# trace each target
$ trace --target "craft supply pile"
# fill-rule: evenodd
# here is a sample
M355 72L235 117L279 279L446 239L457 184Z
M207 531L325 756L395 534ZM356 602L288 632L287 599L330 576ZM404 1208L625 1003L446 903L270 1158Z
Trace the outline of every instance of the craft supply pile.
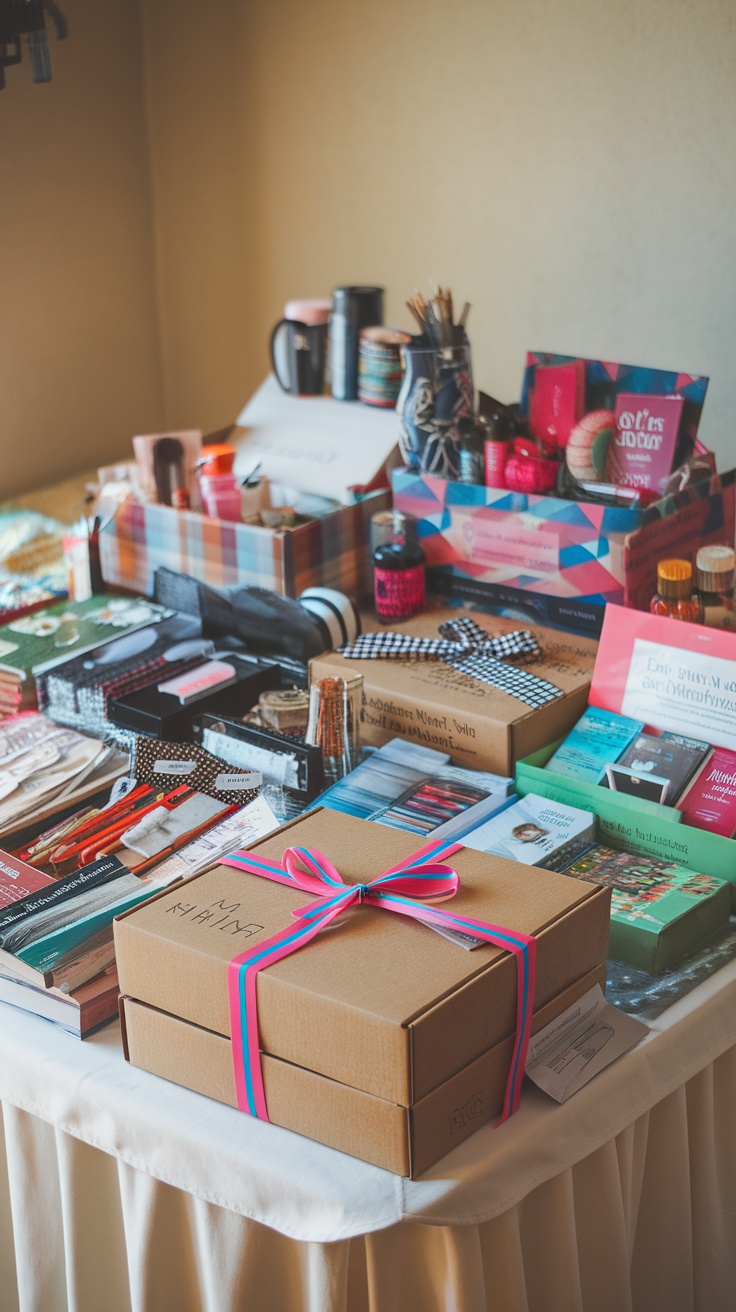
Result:
M4 522L0 641L0 999L81 1038L119 1016L125 1057L139 1067L407 1177L420 1174L485 1123L509 1118L523 1101L525 1076L562 1101L648 1034L646 1026L603 1002L607 959L685 992L689 965L736 955L731 906L736 877L735 471L719 471L697 433L708 380L701 376L540 352L527 354L518 401L502 402L475 387L486 362L471 359L471 306L441 286L407 296L399 323L384 323L384 289L346 285L319 299L289 301L271 336L272 373L228 428L135 435L118 463L101 469L74 530L15 512ZM530 1039L573 1010L612 1031L573 1081L556 1079L583 1034L530 1046Z

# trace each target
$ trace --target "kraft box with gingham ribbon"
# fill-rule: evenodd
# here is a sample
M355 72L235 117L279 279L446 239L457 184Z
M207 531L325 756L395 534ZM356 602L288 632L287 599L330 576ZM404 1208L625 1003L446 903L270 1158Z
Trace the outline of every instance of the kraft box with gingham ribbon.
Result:
M364 636L352 645L352 655L333 653L315 658L310 665L311 678L363 675L361 733L364 744L380 746L396 736L450 754L455 764L505 775L513 774L515 761L566 735L586 708L597 644L593 639L535 625L523 630L534 642L534 660L520 665L511 655L507 636L521 629L517 621L472 611L472 624L467 626L467 608L436 608L403 623L392 625L390 634L366 618ZM444 652L443 659L429 659L425 642L418 651L411 639L429 639ZM476 630L493 641L493 661L475 638ZM458 641L458 633L469 628L473 639L466 649ZM407 639L407 652L396 648L396 636Z

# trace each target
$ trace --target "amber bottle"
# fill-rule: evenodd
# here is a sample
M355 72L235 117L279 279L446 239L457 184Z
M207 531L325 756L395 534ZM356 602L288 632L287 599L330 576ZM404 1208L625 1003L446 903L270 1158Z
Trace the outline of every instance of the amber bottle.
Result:
M659 562L657 568L657 592L650 602L650 613L689 622L702 622L703 612L700 596L692 591L692 566L689 561L678 559L668 559Z

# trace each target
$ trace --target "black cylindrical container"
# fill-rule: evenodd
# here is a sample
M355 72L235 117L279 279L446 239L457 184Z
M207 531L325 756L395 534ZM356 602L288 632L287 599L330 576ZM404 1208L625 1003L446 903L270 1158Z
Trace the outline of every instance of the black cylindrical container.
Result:
M358 372L359 336L362 328L383 324L383 289L379 287L357 286L337 287L333 293L333 305L330 323L330 352L332 387L332 395L339 400L356 400L358 395Z

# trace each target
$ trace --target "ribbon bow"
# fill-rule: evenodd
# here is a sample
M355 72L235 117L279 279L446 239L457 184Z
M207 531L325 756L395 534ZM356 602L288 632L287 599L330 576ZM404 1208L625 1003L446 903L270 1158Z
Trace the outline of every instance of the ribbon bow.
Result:
M439 626L440 639L424 638L396 632L373 632L360 635L356 640L339 649L339 654L347 658L440 660L456 669L515 697L526 705L536 708L562 696L563 692L552 683L514 665L508 665L507 661L527 662L540 659L542 651L530 629L520 629L492 637L468 616L447 621Z
M240 1109L262 1120L268 1120L260 1057L255 980L259 971L302 947L351 906L369 905L406 915L418 921L475 936L515 954L517 966L517 1021L515 1041L499 1125L517 1109L529 1042L534 995L536 938L434 907L426 902L453 898L461 883L456 872L436 859L441 855L450 856L462 847L458 842L434 840L367 884L347 885L332 862L319 851L296 847L286 849L281 864L252 851L239 851L224 860L223 864L314 894L314 899L292 913L298 922L229 961L228 986L236 1092Z

